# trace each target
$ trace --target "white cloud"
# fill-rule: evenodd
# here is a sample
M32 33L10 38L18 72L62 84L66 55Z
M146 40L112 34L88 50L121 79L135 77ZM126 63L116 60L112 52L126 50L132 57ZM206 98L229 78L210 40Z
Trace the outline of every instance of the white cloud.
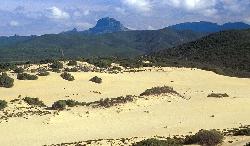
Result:
M19 26L19 22L12 20L9 24L9 25L14 27Z
M150 1L148 0L123 0L123 3L130 7L134 8L139 11L146 12L150 11L152 6Z
M126 14L126 10L123 8L119 7L115 7L115 11L121 14L125 15Z
M57 7L53 6L54 7L49 8L50 12L51 13L50 18L57 19L68 19L70 16L68 13L62 10Z

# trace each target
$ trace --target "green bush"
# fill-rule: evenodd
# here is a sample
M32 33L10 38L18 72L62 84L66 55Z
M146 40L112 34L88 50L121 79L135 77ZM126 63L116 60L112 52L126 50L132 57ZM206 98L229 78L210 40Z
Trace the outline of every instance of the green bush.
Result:
M65 109L67 104L65 100L61 100L54 102L54 104L52 105L52 109L57 110L64 110Z
M224 94L220 93L212 93L207 96L208 97L213 97L218 98L229 97L229 95L225 93Z
M23 73L24 71L24 69L20 67L13 70L15 71L13 72L18 73Z
M37 98L25 97L23 100L30 105L38 106L43 107L46 105L42 102L44 101L41 101Z
M10 88L13 87L14 83L14 79L13 79L6 74L7 73L2 73L0 76L0 87Z
M49 66L53 69L62 69L63 68L63 64L61 62L57 61L54 62Z
M223 142L224 137L219 131L213 130L200 130L199 132L192 136L187 136L184 141L184 144L197 144L209 146L214 146Z
M73 78L75 77L70 74L66 72L62 73L60 76L64 79L70 81L74 81L75 79Z
M102 83L102 79L96 76L92 78L88 81L91 81L95 83L99 83L98 84Z
M40 76L48 76L50 73L46 71L39 71L37 75Z
M161 87L154 87L150 89L148 89L139 95L142 96L148 96L153 95L155 96L163 94L168 94L177 95L181 97L184 97L177 92L171 87L165 86Z
M73 60L70 60L67 65L70 66L76 66L77 65L77 61Z
M39 77L35 75L31 75L26 73L20 73L22 74L18 74L17 77L18 80L37 80L38 78Z
M7 102L4 100L0 100L0 110L1 110L7 107Z
M134 143L134 144L131 145L133 146L182 146L182 142L176 139L167 138L166 140L160 140L152 138L150 139L142 140L142 141Z

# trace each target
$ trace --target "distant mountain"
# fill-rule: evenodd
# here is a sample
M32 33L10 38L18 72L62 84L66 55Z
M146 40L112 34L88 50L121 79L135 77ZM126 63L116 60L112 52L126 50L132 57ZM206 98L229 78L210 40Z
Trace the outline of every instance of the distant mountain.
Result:
M74 57L81 57L104 56L113 56L132 57L145 54L154 51L159 50L163 48L168 48L172 47L188 42L193 41L205 35L206 34L190 31L182 31L170 29L166 28L167 29L155 30L125 31L121 31L110 33L105 33L97 35L88 34L74 30L58 34L49 34L40 36L20 38L18 36L18 41L12 41L16 39L15 37L10 37L6 40L0 38L0 44L4 42L5 45L1 47L0 45L0 61L10 61L31 60L35 60L47 58ZM62 57L62 50L64 55Z
M236 30L224 31L209 35L197 40L193 42L188 43L169 49L165 49L155 53L150 54L159 62L168 62L173 59L174 64L179 64L175 62L179 62L180 65L188 66L186 65L201 68L216 68L211 70L219 73L224 74L243 77L250 77L250 28L245 30Z
M250 25L246 24L242 22L228 23L222 24L224 25L219 25L216 23L201 21L199 22L192 22L182 23L174 25L167 27L170 28L180 30L191 30L197 32L205 32L210 33L217 32L225 30L237 29L236 30L242 29L246 29L250 28Z
M129 29L123 26L124 25L120 23L122 22L116 20L116 19L108 17L104 18L103 18L99 20L98 19L96 26L93 27L86 31L85 32L93 34L98 34L109 33L123 31L128 31Z

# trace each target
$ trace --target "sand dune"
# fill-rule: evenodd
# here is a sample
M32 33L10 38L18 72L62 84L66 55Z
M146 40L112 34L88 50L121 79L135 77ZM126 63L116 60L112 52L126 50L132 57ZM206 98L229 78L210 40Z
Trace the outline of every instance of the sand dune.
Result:
M23 97L28 96L33 97L37 97L43 101L49 106L55 101L62 99L71 99L88 102L97 100L108 97L111 98L128 95L138 95L147 89L152 87L168 85L172 87L186 98L179 98L181 97L171 95L165 96L151 96L146 98L139 98L132 102L122 105L109 108L74 107L56 114L52 114L40 116L27 116L29 119L21 118L9 118L7 122L0 123L0 132L1 130L0 140L2 145L18 146L29 145L34 146L54 144L58 143L83 141L97 139L108 139L129 138L134 137L145 138L158 135L160 136L185 135L194 133L201 129L222 129L238 127L241 125L249 125L250 119L249 115L250 107L250 79L237 78L221 76L211 72L196 69L178 68L164 68L163 72L154 70L132 73L125 72L123 73L113 74L90 72L82 73L84 72L71 73L75 77L75 81L69 82L62 79L58 73L52 73L46 77L40 77L35 81L23 81L15 80L15 85L12 89L0 88L0 98L9 101L16 98L20 95ZM208 98L207 95L213 93L227 93L230 97L222 98ZM104 79L102 84L89 83L89 79L96 75ZM103 141L103 145L111 145L107 142ZM93 93L98 90L101 94ZM244 139L245 142L250 139Z

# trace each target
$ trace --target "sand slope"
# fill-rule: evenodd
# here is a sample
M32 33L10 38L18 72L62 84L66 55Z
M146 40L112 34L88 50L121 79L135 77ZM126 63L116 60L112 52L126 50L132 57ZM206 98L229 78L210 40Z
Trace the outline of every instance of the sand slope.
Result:
M83 107L75 107L68 111L61 112L57 115L31 116L27 119L19 118L11 118L6 122L0 123L0 131L5 134L0 134L0 140L2 145L19 146L27 145L35 146L67 142L81 141L93 139L97 139L141 137L151 137L157 135L163 136L176 135L184 135L197 132L200 129L219 129L239 127L241 125L249 125L250 119L249 115L250 107L250 79L242 79L217 75L213 73L196 69L174 68L164 68L164 71L150 71L134 73L121 73L117 74L97 73L72 73L75 77L76 81L70 82L61 79L60 74L54 73L46 77L41 77L36 81L15 81L15 86L10 89L0 88L0 98L9 101L16 98L20 95L24 96L38 97L42 100L49 106L55 101L61 99L74 99L80 101L94 101L108 97L112 98L124 95L138 95L148 88L166 85L171 86L181 94L185 96L186 99L175 96L170 96L148 97L148 99L140 98L133 102L120 106L113 107L106 109ZM207 95L213 92L218 93L226 93L231 97L223 98L207 98ZM99 85L88 81L92 77L96 75L103 79L103 83ZM93 91L101 92L101 94L93 93Z

